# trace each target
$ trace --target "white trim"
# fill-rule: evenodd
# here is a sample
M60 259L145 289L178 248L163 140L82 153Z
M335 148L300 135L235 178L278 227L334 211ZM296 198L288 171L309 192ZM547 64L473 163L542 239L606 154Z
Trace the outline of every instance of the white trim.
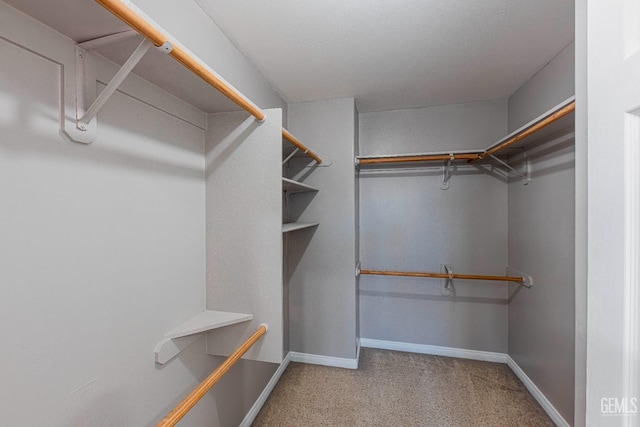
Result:
M238 427L250 427L261 409L273 390L291 361L291 353L288 353L270 380L265 387L260 395L246 415Z
M358 369L358 358L352 359L327 356L310 354L294 352L290 352L291 361L295 362L327 366L350 369Z
M506 355L507 360L507 364L519 379L520 379L527 389L533 396L557 426L562 427L569 427L570 425L561 415L534 383L524 372L510 356Z
M638 145L640 138L640 109L639 109L625 115L625 150L624 158L625 178L624 182L625 190L625 243L624 316L623 331L624 335L623 350L623 389L622 396L629 398L638 397L640 389L640 371L637 366L640 359L640 330L637 325L640 318L640 294L637 289L640 282L640 265L637 258L640 253L640 221L638 217L640 213L640 174L637 167L637 162L640 157L640 152ZM635 421L630 419L633 417L625 417L625 426L634 425Z
M503 363L507 363L507 355L503 353L499 353L464 349L447 347L400 342L361 338L361 347L391 350L414 353L434 355L492 362Z

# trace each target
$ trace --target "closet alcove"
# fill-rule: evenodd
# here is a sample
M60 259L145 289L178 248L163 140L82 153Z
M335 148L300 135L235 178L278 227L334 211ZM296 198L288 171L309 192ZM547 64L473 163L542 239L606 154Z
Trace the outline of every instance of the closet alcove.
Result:
M10 291L1 311L15 328L6 334L5 384L23 384L10 394L18 403L7 410L8 424L98 425L106 418L119 425L149 425L158 421L191 389L265 323L269 327L189 416L193 425L250 425L291 361L357 370L361 348L376 348L507 363L558 426L574 423L575 349L575 45L570 43L542 67L521 79L524 83L500 99L400 109L358 111L359 98L351 96L288 103L195 1L181 2L179 15L174 2L122 1L170 41L149 48L88 125L90 136L81 129L82 114L141 45L142 37L97 3L70 1L63 12L45 1L0 1L0 48L5 59L0 80L0 173L8 202L0 214L5 266L0 269ZM549 126L537 126L562 111L566 112Z

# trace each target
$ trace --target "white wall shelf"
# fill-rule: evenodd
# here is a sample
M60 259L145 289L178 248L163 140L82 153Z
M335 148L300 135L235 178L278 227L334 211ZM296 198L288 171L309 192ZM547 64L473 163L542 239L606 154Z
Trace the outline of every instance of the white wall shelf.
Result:
M165 338L177 338L202 332L246 321L252 320L253 316L250 314L236 313L207 310L202 312L175 328L165 334Z
M526 148L536 144L563 130L575 126L575 113L571 112L550 124L530 135L521 139L517 143L510 146L511 149L522 148ZM537 123L572 103L575 102L575 96L571 96L539 116L509 134L488 147L486 151L504 142L523 132Z
M155 363L163 364L169 361L185 348L198 339L201 333L243 322L249 321L253 319L253 315L249 314L207 310L196 315L165 334L165 338L155 347Z
M452 150L426 153L394 154L359 156L355 158L356 167L369 166L373 165L400 166L421 162L456 160L461 161L465 160L480 161L485 158L489 159L490 155L504 149L520 149L530 147L563 130L574 126L575 114L570 104L575 103L575 96L568 98L533 120L484 149L480 149L465 151ZM557 114L551 122L543 124L542 127L536 129L536 125ZM497 146L501 148L494 151ZM504 147L501 146L508 141Z
M318 222L314 222L310 223L306 222L293 222L291 223L286 223L282 225L282 233L286 233L294 231L317 226L320 224Z
M283 191L284 191L290 194L295 193L305 192L320 191L316 188L308 185L294 180L282 177L282 181L283 187Z

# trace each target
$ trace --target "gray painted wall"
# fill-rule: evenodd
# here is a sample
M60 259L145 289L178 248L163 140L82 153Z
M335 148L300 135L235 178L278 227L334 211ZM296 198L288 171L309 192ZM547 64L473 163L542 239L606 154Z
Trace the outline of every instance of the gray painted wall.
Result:
M280 109L265 109L266 120L260 123L243 111L208 115L206 138L206 185L207 309L252 314L253 320L213 331L208 334L208 346L210 354L228 356L263 323L268 324L268 333L245 354L246 359L277 363L283 361L282 272L282 246L281 213L282 206L281 145L282 113Z
M296 352L352 359L356 357L356 296L355 273L356 258L355 183L353 163L355 148L355 103L353 98L293 104L289 105L289 130L324 159L332 162L330 166L303 170L294 177L320 189L303 211L295 215L300 221L317 221L321 224L316 228L300 231L289 241L290 349Z
M440 271L440 264L452 264L455 271L461 273L503 275L507 264L507 190L504 179L481 166L459 166L450 180L450 188L446 191L439 188L442 173L441 165L423 165L418 168L360 169L360 256L363 269L411 271ZM507 287L501 283L455 281L456 296L442 296L442 280L360 276L360 325L362 338L366 338L506 353L507 347ZM506 134L506 101L488 102L360 114L360 150L363 155L422 152L447 149L474 149L486 146Z
M535 114L540 115L567 99L575 94L575 75L573 71L575 60L575 43L571 43L566 47L551 61L547 64L508 99L509 108L508 113L508 131L512 132L537 117Z
M160 370L153 363L153 349L165 332L204 309L204 131L118 92L101 113L99 138L90 146L65 142L58 134L58 99L59 69L54 63L2 41L0 49L7 62L0 79L1 117L0 171L3 199L0 211L1 258L0 281L3 285L0 314L5 326L0 332L3 342L0 391L2 412L6 425L154 425L188 388L215 366L206 353L202 339ZM216 417L216 406L209 396L184 425L203 426Z
M518 179L509 184L509 265L532 276L535 284L532 289L517 289L513 286L509 307L509 354L570 424L573 423L574 401L574 363L575 345L574 341L575 261L575 199L574 136L573 129L568 129L549 138L540 145L527 151L531 164L531 183L525 187ZM554 105L573 95L574 85L573 44L565 51L509 99L509 116L519 118L512 126L517 127L543 113ZM519 159L516 155L512 162L517 165Z
M193 0L174 2L150 0L133 0L131 1L177 39L181 41L192 52L214 69L218 73L261 108L281 108L286 118L287 105L279 95L257 70L253 64L239 51L220 29Z
M221 361L206 354L205 340L199 340L161 368L153 363L153 349L166 332L205 308L205 236L204 131L191 119L203 114L134 76L130 77L99 114L99 138L90 146L65 142L58 133L60 67L53 61L62 62L65 73L74 68L62 58L74 57L72 41L30 20L0 2L0 15L19 23L25 40L46 42L46 58L2 40L0 50L5 60L0 70L0 171L3 202L0 212L0 281L5 289L0 304L0 317L7 327L0 330L3 346L0 369L0 408L6 425L91 426L115 425L152 426ZM278 365L244 361L180 423L185 426L237 426ZM96 59L97 75L114 75L112 64Z

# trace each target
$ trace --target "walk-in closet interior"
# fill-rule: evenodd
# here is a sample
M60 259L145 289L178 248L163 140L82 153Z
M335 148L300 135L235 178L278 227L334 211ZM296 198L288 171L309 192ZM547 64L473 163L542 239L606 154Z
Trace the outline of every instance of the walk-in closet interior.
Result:
M582 107L575 91L582 78L582 35L576 36L576 6L570 0L347 2L243 2L128 0L0 0L0 251L1 317L0 386L2 426L250 426L290 362L357 370L361 351L370 348L506 364L556 425L585 425L585 355L580 343L583 285L577 281L576 246L576 115Z

